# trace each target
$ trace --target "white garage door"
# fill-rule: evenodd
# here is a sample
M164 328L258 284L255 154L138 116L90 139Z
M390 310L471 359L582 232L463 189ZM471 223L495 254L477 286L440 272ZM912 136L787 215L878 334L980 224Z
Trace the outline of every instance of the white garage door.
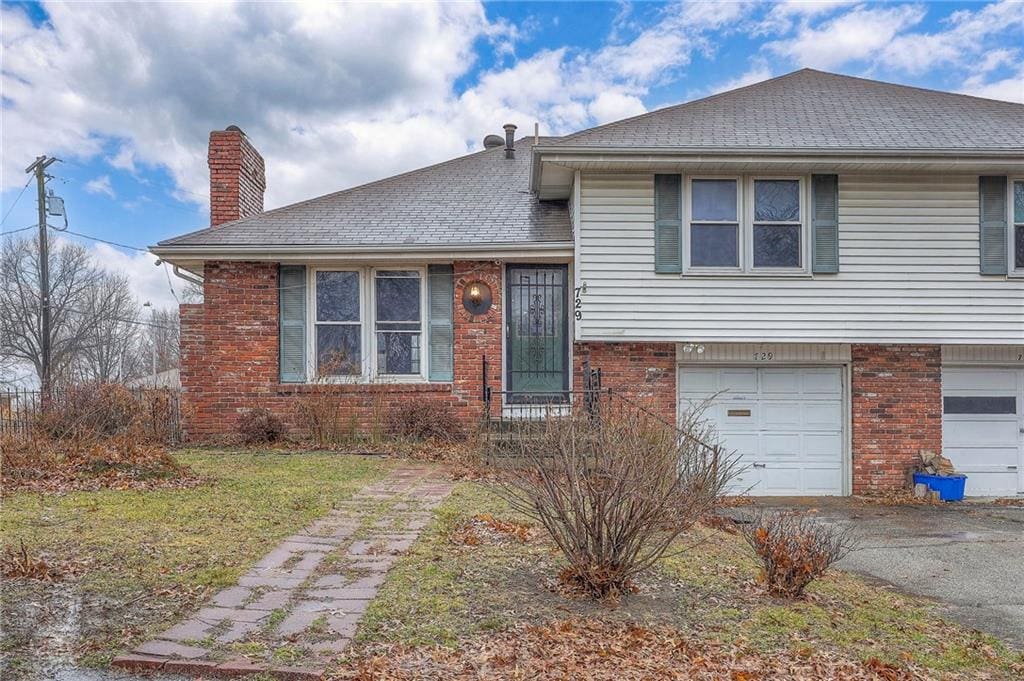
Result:
M1024 370L998 367L974 368L943 367L943 451L957 469L967 475L966 494L976 496L1014 495L1024 490Z
M755 495L843 495L843 373L841 367L681 367L679 374L680 409L685 410L717 394L706 415L716 426L720 439L728 449L737 451L746 469L733 485L736 491L748 490Z

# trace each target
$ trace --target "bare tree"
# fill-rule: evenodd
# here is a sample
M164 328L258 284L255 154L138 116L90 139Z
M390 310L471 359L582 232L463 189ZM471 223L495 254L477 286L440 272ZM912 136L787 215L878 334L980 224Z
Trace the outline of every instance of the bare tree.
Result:
M82 318L90 320L88 333L83 337L82 345L73 362L75 378L92 382L119 382L148 373L148 363L143 362L139 351L143 336L139 322L139 304L131 293L128 279L122 275L106 274L87 293L81 314Z
M146 374L152 373L152 367L155 356L156 372L161 372L180 367L180 321L178 311L173 309L156 309L150 316L141 318L144 324L140 342L140 350Z
M108 378L117 374L109 368L118 347L128 347L121 334L128 335L128 326L117 320L132 318L132 310L138 308L129 292L127 279L103 271L92 261L85 247L71 242L55 244L50 253L51 353L52 375L56 382L69 382L83 371L95 372L95 377ZM24 362L34 368L38 377L42 372L41 297L39 283L39 250L35 239L5 239L0 246L0 358L13 363Z

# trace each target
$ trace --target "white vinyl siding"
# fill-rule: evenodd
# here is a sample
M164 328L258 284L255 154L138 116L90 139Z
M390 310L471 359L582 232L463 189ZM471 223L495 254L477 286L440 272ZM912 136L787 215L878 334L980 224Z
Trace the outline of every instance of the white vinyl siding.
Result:
M1024 281L980 276L978 271L979 245L978 179L976 175L841 175L839 181L839 273L795 278L752 276L692 277L658 274L654 270L654 235L653 174L582 174L579 213L579 281L585 285L578 340L665 340L711 342L829 342L1020 343L1024 338Z

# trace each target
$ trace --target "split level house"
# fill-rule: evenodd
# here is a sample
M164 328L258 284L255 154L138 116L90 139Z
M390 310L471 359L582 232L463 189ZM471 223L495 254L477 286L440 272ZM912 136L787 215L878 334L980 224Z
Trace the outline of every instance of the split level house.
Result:
M316 388L335 393L346 418L365 426L374 409L415 401L444 402L469 423L486 407L512 417L522 405L556 402L583 388L583 366L601 370L602 386L643 399L668 421L715 394L708 416L746 468L738 485L757 494L832 495L879 492L905 486L908 471L924 451L943 452L968 478L969 495L1010 495L1024 493L1024 105L804 70L771 80L560 137L488 135L483 150L415 171L264 212L264 160L239 128L210 135L211 228L162 241L152 253L203 280L204 303L182 306L182 382L192 438L210 438L232 432L239 412L265 406L293 425L296 398Z

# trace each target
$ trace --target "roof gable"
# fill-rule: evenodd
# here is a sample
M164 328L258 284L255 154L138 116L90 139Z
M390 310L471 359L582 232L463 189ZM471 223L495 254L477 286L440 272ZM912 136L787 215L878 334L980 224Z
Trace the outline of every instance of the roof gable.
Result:
M1024 150L1024 105L1022 105L804 69L770 80L575 133L543 146L549 147L733 149L855 150Z

